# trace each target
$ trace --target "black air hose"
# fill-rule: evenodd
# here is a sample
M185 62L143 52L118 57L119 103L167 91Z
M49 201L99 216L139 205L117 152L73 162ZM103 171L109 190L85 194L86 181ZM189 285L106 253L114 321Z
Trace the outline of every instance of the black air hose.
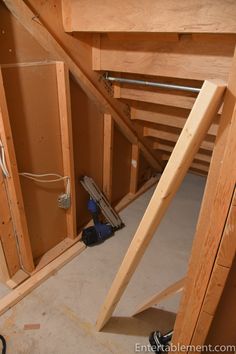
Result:
M6 354L6 342L5 338L1 335L0 336L0 340L2 343L2 354Z

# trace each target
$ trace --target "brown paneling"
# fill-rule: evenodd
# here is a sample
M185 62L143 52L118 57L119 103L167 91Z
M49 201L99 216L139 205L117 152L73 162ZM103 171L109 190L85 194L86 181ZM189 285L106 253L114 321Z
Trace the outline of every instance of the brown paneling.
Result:
M41 61L50 59L50 54L43 49L38 43L30 34L9 12L1 0L0 5L0 49L0 62L1 64L21 62L32 61Z
M144 157L142 153L140 153L139 167L138 174L138 189L151 177L154 172L154 171L150 165L149 164Z
M130 183L131 159L132 153L132 146L122 134L119 130L115 124L113 143L113 161L112 192L112 201L114 205L117 202L128 193L129 193Z
M18 17L23 24L29 29L45 48L52 51L58 57L68 63L69 68L83 89L91 99L101 105L104 112L108 110L112 114L113 118L119 125L123 133L132 143L137 143L137 137L140 141L140 148L158 172L163 169L158 158L154 158L149 141L144 141L141 134L134 129L135 125L129 120L129 113L126 106L112 97L112 90L109 84L105 83L101 78L101 73L97 73L92 70L92 35L88 33L84 34L73 33L73 35L69 35L65 33L62 23L61 8L61 1L51 0L44 2L43 6L36 0L27 0L27 2L34 13L38 14L44 26L40 27L31 22L32 12L25 5L19 6L19 2L15 3L7 3L14 15ZM50 34L55 37L51 38Z
M58 173L63 175L62 152L61 144L57 86L55 65L18 67L4 68L3 75L9 113L18 168L19 172L42 173ZM21 184L29 232L34 259L38 258L66 237L66 222L65 211L57 207L57 198L60 193L64 192L64 186L63 182L50 183L48 184L38 183L21 177Z
M76 194L77 225L80 229L90 218L90 215L87 210L88 193L87 193L79 182L80 176L87 175L93 178L100 188L102 188L103 170L103 116L96 105L95 106L72 78L70 81L71 98L72 120L73 139L74 147L75 178Z

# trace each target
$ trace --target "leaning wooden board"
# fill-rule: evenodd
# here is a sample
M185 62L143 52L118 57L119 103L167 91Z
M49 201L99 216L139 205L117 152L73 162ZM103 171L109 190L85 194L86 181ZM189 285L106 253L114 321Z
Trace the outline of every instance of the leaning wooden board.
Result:
M226 85L223 83L211 82L205 81L182 132L158 184L150 202L137 230L114 280L99 314L96 326L100 331L110 318L115 309L135 270L155 232L171 201L178 189L212 121L222 102Z

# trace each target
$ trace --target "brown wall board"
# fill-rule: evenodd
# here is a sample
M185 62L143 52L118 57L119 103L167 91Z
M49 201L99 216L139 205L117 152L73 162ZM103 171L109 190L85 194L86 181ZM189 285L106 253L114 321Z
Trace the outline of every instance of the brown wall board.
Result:
M132 150L132 145L128 141L122 134L115 124L114 131L113 144L113 164L112 187L112 203L115 204L123 197L129 192L130 184L131 158Z
M150 165L146 160L142 153L140 155L139 167L138 176L138 189L150 178L155 171L153 169Z
M57 86L55 65L51 65L3 68L3 75L12 132L18 167L19 172L42 173L58 173L63 175L62 152L61 144ZM38 258L66 237L66 224L65 211L57 207L57 198L60 193L64 192L64 187L63 182L59 182L46 184L39 183L20 177L21 184L32 250L34 259Z
M0 62L1 64L21 62L32 61L41 61L45 60L52 59L49 53L42 48L39 44L23 26L13 17L5 6L1 0L0 5Z
M91 217L87 209L88 194L79 182L82 175L87 175L93 178L100 188L102 188L103 170L103 116L102 114L86 95L75 81L71 78L70 83L71 99L72 121L74 152L75 176L76 198L77 221L78 229L80 229L84 224L88 222Z

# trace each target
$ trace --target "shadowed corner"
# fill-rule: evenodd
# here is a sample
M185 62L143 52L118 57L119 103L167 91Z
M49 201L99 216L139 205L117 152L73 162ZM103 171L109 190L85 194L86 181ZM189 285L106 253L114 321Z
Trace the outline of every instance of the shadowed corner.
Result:
M112 317L109 321L101 331L101 332L119 334L123 334L133 336L149 336L152 331L159 330L164 333L170 330L174 327L174 323L176 318L176 314L171 312L166 311L155 308L150 308L142 313L138 314L134 317Z

